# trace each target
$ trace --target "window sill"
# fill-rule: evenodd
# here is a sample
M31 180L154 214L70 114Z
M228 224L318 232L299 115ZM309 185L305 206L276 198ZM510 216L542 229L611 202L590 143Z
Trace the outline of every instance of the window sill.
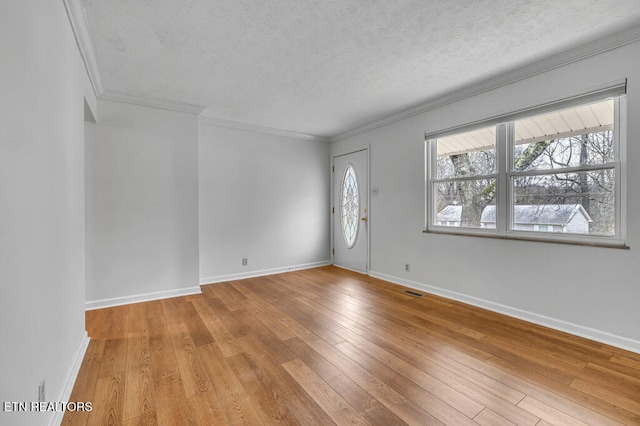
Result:
M609 241L577 240L572 240L557 238L551 238L543 236L530 236L517 233L507 235L503 235L495 233L485 233L481 231L477 231L465 232L446 229L425 229L422 233L429 234L434 234L458 236L487 238L509 240L549 243L594 247L621 249L628 250L630 247L623 242L616 240Z

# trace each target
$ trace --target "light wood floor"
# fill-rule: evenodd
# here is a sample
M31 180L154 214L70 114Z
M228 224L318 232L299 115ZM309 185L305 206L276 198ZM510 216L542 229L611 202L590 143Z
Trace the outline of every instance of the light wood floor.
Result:
M87 327L91 340L70 400L93 402L93 412L66 413L63 424L187 425L262 424L323 425L327 424L504 425L581 425L640 424L640 355L635 354L434 296L418 298L402 294L403 287L332 267L204 286L203 294L86 312Z

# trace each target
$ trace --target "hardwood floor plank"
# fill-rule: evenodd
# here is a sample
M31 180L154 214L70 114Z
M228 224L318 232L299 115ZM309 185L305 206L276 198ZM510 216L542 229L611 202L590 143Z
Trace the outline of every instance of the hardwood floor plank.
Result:
M538 400L578 419L588 424L607 425L618 425L627 423L628 419L624 416L616 416L614 412L607 410L605 415L589 408L589 401L576 397L575 393L571 392L569 387L562 386L545 378L519 369L517 365L508 364L501 369L489 362L483 362L451 348L445 348L443 351L461 362L475 369L491 376Z
M286 340L296 336L288 327L285 327L281 320L285 315L279 310L274 308L271 304L267 303L261 298L240 283L234 282L232 285L239 291L246 296L248 305L254 308L252 311L258 320L281 340Z
M184 323L178 324L169 324L169 331L172 341L176 358L176 362L180 373L181 380L184 390L185 397L188 398L207 391L211 386L209 378L205 372L188 328Z
M239 354L241 352L237 347L233 336L225 325L225 323L216 315L203 296L199 298L194 298L194 307L213 338L214 341L227 358L228 357Z
M147 329L148 327L148 319L161 319L165 322L165 313L161 301L155 301L146 303L146 307Z
M472 369L459 365L443 356L436 354L429 350L415 351L406 346L406 341L402 341L402 345L395 343L389 335L386 339L378 338L376 334L368 333L367 339L381 348L393 354L408 363L423 371L428 371L431 376L440 381L447 384L457 391L485 407L492 410L501 416L519 425L535 425L540 419L520 409L515 405L524 398L525 394L494 380L483 380L484 376Z
M329 343L329 344L334 345L343 341L343 339L338 335L335 332L338 327L327 328L327 323L314 318L306 312L291 304L281 307L282 312L286 313L289 317L303 326L321 337Z
M126 426L156 426L158 423L154 412L152 417L142 416L130 419L124 421L123 425Z
M218 399L213 390L209 390L203 393L199 393L187 399L188 408L192 414L195 424L200 425L221 425L227 423Z
M410 425L421 426L441 426L446 424L440 421L424 410L420 408L415 404L408 400L403 400L390 407L390 410L400 417L405 422Z
M347 310L336 308L335 305L331 308L324 305L316 300L305 297L300 297L295 299L313 311L310 312L321 314L328 318L331 318L340 326L336 328L343 327L349 329L356 327L366 326L371 324L371 322L361 317L357 317L351 314L351 312Z
M90 340L70 400L92 402L92 412L66 412L63 425L123 424L128 425L344 424L349 423L432 425L534 425L538 426L582 424L603 426L640 425L640 355L429 294L417 299L401 292L407 288L332 266L202 286L202 294L89 311L85 315Z
M191 340L195 346L199 346L215 342L213 338L201 317L191 302L192 296L184 297L188 302L182 305L181 314L181 322L187 326Z
M89 423L90 424L94 423L108 425L117 425L123 423L124 381L124 373L120 373L112 376L102 377L97 379L94 397L94 401L100 401L94 406Z
M247 335L237 340L246 353L252 353L259 352L273 360L277 364L281 364L296 358L296 355L291 351L289 347L285 345L279 340L274 339L269 336L257 335Z
M317 334L308 329L301 324L297 321L289 316L285 312L280 311L280 315L278 316L277 320L292 333L296 336L299 337L311 340L315 340L318 339L327 344L327 341Z
M240 382L233 372L229 364L218 347L214 343L196 348L209 377L213 379L212 384L213 388L222 408L225 418L228 423L250 424L257 424L262 422L252 403Z
M415 341L423 342L433 348L442 347L450 345L477 358L487 359L493 356L492 354L482 351L476 339L470 339L464 336L465 340L461 340L455 333L444 334L434 330L430 330L424 327L420 327L401 317L391 317L382 312L378 313L371 312L366 305L353 306L349 304L342 304L341 306L352 311L356 315L371 323L366 328L374 332L378 330L384 330L401 335L406 336ZM467 344L467 340L471 340L472 344Z
M279 289L280 289L286 293L292 294L294 298L303 297L311 299L315 299L319 297L318 291L319 289L318 285L312 280L305 279L303 275L300 275L293 273L283 274L274 275L272 282L277 283Z
M232 424L243 424L252 425L259 424L263 422L259 415L256 411L253 403L249 397L220 350L214 343L196 348L206 371L211 380L212 385L225 417L227 423Z
M345 327L336 320L336 316L332 313L326 313L321 311L321 310L310 308L309 305L303 303L297 298L290 303L290 306L294 307L296 311L309 318L320 326L332 331L339 329Z
M112 307L107 309L102 309L87 311L86 316L86 321L93 320L96 326L91 328L89 335L91 338L110 339L124 338L128 332L127 328L130 305Z
M588 364L595 365L593 364L600 366L618 373L629 378L640 380L640 369L638 369L633 366L635 364L628 358L624 358L613 356L610 361L604 362L600 360L594 360Z
M186 302L185 298L176 297L174 298L169 298L160 300L163 312L163 316L167 325L172 324L179 323L183 321L182 316L182 305Z
M507 340L514 345L522 346L545 351L552 355L561 355L567 359L583 361L597 359L609 359L612 354L612 348L589 340L559 332L537 325L479 308L470 307L456 301L449 310L440 313L446 318L474 323L479 328L486 331L487 335Z
M197 425L195 416L194 415L186 404L179 407L169 411L165 411L162 415L158 417L158 426L176 426L180 425L189 426L195 426Z
M640 379L622 373L602 365L593 363L589 363L585 368L585 373L579 376L586 378L589 382L602 387L611 391L625 396L631 399L640 399Z
M372 425L387 426L391 426L395 425L399 426L403 426L408 423L393 413L393 411L379 405L372 407L365 411L359 413Z
M147 302L145 303L138 303L129 305L129 321L127 327L128 334L141 332L146 331L147 327L146 319L147 315L147 307L151 304Z
M632 357L633 354L627 354L624 356L618 354L614 354L611 359L611 361L618 364L623 365L636 370L640 373L640 355L636 355L635 357Z
M299 340L321 356L328 360L339 370L341 374L349 378L387 407L393 406L405 400L405 398L374 375L360 364L354 361L345 355L336 348L328 344L323 340L317 337L309 336L301 336L284 343L295 347L299 345L292 340Z
M640 424L634 415L616 407L607 402L550 379L527 370L521 370L515 365L494 359L489 359L488 364L496 365L499 369L512 372L518 376L538 385L530 389L527 394L578 419L588 424ZM598 421L590 421L585 419L598 419Z
M300 360L296 359L282 364L285 369L329 416L337 425L356 424L369 424L369 422L361 415L345 400L338 394L310 368Z
M378 345L386 349L391 349L397 354L402 354L407 358L418 356L443 367L468 380L486 391L496 395L497 396L512 404L517 404L526 394L504 383L489 375L480 372L438 351L439 346L433 349L422 342L404 336L400 337L397 333L391 334L384 332L379 332L369 329L367 334L369 339Z
M124 373L126 368L127 352L127 338L113 338L106 340L101 362L100 370L98 376L99 378L112 376L117 374Z
M349 330L344 329L337 331L341 336L357 347L389 366L397 372L403 375L442 400L470 418L475 417L484 407L453 388L446 383L439 380L412 365L393 354L383 349Z
M497 339L491 337L487 337L482 340L486 351L494 354L493 360L500 359L506 362L516 364L538 374L568 386L578 373L580 367L567 362L563 363L548 359L543 355L535 353L528 349L510 345Z
M180 410L186 399L182 382L168 325L163 317L148 318L149 336L149 345L151 358L152 372L152 378L154 386L155 403L157 412L157 418L160 423L164 417L172 415Z
M151 359L148 335L146 331L140 331L135 333L130 333L127 342L127 356L124 392L124 409L123 420L128 420L138 418L145 420L155 417L156 411L154 389L151 367Z
M528 411L544 420L553 424L572 426L587 426L587 424L576 419L552 407L534 399L528 396L518 404L518 406Z
M635 399L629 398L625 396L589 382L578 378L573 381L570 386L571 387L585 393L607 402L614 406L627 411L636 416L640 421L640 392L637 394Z
M260 373L260 377L263 382L270 390L274 394L274 398L280 401L287 401L288 408L297 420L297 424L332 424L331 419L285 370L280 364L267 353L266 354L254 346L249 344L243 347L244 353L250 361L257 369Z
M244 388L250 396L260 407L265 419L265 423L272 424L295 424L297 419L290 413L285 400L280 393L272 391L272 388L264 378L259 370L244 353L227 358L227 361Z
M226 306L231 312L238 310L245 309L245 305L246 297L241 293L236 290L232 284L235 282L231 282L218 284L212 288L213 292Z
M433 394L429 392L405 376L399 373L391 367L371 356L366 352L347 341L336 345L336 348L359 364L364 366L376 376L390 387L395 390L418 407L422 408L427 414L426 419L432 418L444 424L453 425L475 425L471 418L465 415Z
M475 422L483 426L517 426L517 423L513 423L496 413L485 407L476 417L472 418ZM536 417L536 422L532 425L537 425L540 419Z
M300 360L310 368L331 387L355 409L372 424L383 424L387 425L396 424L403 424L403 421L388 408L355 382L345 375L335 366L299 339L292 339L285 344L297 355Z

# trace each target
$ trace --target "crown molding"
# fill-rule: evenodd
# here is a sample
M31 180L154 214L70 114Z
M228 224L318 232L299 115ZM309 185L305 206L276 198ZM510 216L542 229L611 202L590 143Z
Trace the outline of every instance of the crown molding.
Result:
M201 114L198 118L200 124L216 127L247 131L256 133L287 137L325 143L331 143L331 138L320 136L273 128L260 126L238 122L227 120L218 119L211 116Z
M338 142L399 121L493 90L588 58L626 45L640 40L640 25L634 25L620 31L565 50L561 52L547 57L543 59L534 61L512 70L478 82L472 83L442 96L438 96L420 104L331 137L331 142Z
M84 8L81 0L63 0L66 11L77 45L95 94L98 98L104 91L104 87L100 76L95 53L88 25Z
M161 99L157 99L130 95L125 93L107 90L102 93L99 99L127 103L142 106L196 115L200 114L204 109L204 107L185 103Z

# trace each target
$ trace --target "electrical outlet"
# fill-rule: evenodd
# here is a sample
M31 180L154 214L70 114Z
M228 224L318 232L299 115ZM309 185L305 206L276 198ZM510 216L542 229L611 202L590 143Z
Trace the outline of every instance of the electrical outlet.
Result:
M44 381L43 379L38 388L38 402L44 402L45 400L45 379Z
M405 270L406 272L410 272L410 265L411 264L407 263L405 265Z
M248 264L248 258L242 258L242 266L247 266Z

